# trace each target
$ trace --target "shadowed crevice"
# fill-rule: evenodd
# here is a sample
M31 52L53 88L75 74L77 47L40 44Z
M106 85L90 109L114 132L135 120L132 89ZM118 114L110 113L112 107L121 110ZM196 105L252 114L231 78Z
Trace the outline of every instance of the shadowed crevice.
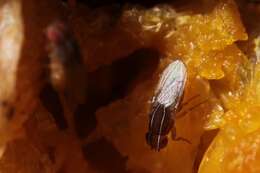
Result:
M197 173L201 162L205 153L213 140L217 134L219 130L217 129L215 130L205 131L201 137L200 138L200 142L198 148L198 149L193 165L193 172L196 173Z
M58 128L62 130L66 129L68 128L68 124L64 116L63 108L58 94L50 84L46 84L44 88L42 90L39 97L43 105L50 113L53 117L55 121Z
M121 156L121 155L113 146L113 145L103 138L99 140L89 144L83 147L83 152L85 157L91 165L99 171L109 173L127 173L126 166L126 162L127 158Z
M159 62L159 53L152 49L141 49L136 51L132 54L127 57L122 58L110 65L104 66L93 72L88 75L88 100L86 104L79 106L75 113L75 117L76 129L77 133L80 138L84 138L95 128L96 124L95 112L100 108L109 104L116 100L121 99L126 96L130 89L130 86L134 85L138 82L145 80L151 77L157 66Z

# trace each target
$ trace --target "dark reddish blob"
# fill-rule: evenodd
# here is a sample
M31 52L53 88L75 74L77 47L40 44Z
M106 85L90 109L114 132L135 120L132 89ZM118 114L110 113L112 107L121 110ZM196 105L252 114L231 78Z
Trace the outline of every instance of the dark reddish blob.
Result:
M173 125L173 121L171 115L171 111L169 107L165 107L165 106L161 104L156 102L153 106L151 112L149 116L150 117L148 133L146 135L146 140L148 144L149 145L150 145L152 149L154 149L158 151L166 146L168 141L167 136L167 135L170 131Z
M65 39L64 33L67 33L68 32L66 28L64 23L60 21L57 21L55 22L47 28L46 33L47 39L51 42L56 42L54 43L60 42Z
M155 149L157 151L161 151L159 150L163 148L166 147L166 146L168 142L168 138L167 136L155 135L154 135L149 132L146 135L146 139L147 143L151 146L151 149Z
M73 32L65 21L59 20L57 20L49 25L46 30L47 46L47 50L51 59L55 59L59 61L65 65L66 64L70 66L72 66L75 64L81 64L82 60L79 46L75 38L74 37Z

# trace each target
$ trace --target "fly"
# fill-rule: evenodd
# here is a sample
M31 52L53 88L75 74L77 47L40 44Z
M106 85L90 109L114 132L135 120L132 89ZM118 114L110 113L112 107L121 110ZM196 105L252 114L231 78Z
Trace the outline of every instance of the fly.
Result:
M47 27L46 32L47 47L48 57L48 80L46 88L50 88L47 90L50 96L41 95L41 99L43 104L53 116L57 124L60 129L68 129L67 128L74 130L74 118L72 114L64 112L65 107L70 109L71 113L75 110L79 104L84 104L86 97L86 84L87 78L86 80L87 71L86 71L79 45L73 33L68 24L64 21L59 20L52 23ZM49 96L53 101L55 102L48 101Z
M47 46L50 63L49 61L49 69L50 73L49 74L50 82L57 92L63 95L68 98L72 101L78 103L84 103L86 88L86 72L79 46L70 29L66 23L62 21L56 21L49 25L47 29L46 34L48 44Z
M187 70L185 64L180 60L176 60L167 66L163 72L158 85L155 91L155 95L152 99L152 104L150 113L149 118L149 126L148 131L146 134L146 140L149 146L150 145L152 149L154 149L158 151L163 148L167 145L168 141L167 135L172 128L174 127L172 137L173 135L173 140L183 140L189 142L185 139L180 137L176 137L175 122L176 113L178 112L183 97L184 91L185 86L187 78Z

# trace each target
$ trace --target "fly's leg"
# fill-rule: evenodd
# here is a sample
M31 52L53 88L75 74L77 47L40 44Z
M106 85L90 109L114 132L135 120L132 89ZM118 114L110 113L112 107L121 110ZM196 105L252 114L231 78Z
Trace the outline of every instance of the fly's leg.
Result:
M198 93L197 95L195 95L191 97L185 102L181 104L180 103L179 110L180 110L186 105L188 104L193 100L200 96Z
M177 118L180 118L187 114L189 112L196 108L207 101L208 101L208 98L204 99L206 100L201 100L200 98L201 94L196 94L192 96L186 100L182 104L183 97L182 99L180 103L182 103L179 106L178 111L179 109L177 116ZM201 80L200 83L203 83L199 85L203 85L203 90L204 88L207 92L209 90L209 86L207 86L207 84L203 81L205 80ZM195 105L191 106L188 105L192 102L195 102ZM186 111L185 109L183 110L184 107L187 107ZM200 102L196 104L196 100ZM182 95L185 95L185 91L187 90L184 90L184 94Z
M173 127L171 133L172 140L177 141L181 141L185 142L189 144L191 144L191 143L188 139L181 137L177 137L176 127Z
M180 118L187 114L189 112L193 110L207 101L209 99L207 99L205 100L201 102L200 102L187 110L181 111L179 112L178 116L175 117Z

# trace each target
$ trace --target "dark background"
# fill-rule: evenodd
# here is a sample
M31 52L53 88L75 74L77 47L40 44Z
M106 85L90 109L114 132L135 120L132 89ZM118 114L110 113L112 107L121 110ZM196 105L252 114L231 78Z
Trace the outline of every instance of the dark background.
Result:
M133 4L137 4L142 5L148 7L150 7L158 3L162 3L172 1L174 0L76 0L77 2L86 4L86 5L90 7L95 8L99 7L113 4L117 4L121 5L129 3Z

